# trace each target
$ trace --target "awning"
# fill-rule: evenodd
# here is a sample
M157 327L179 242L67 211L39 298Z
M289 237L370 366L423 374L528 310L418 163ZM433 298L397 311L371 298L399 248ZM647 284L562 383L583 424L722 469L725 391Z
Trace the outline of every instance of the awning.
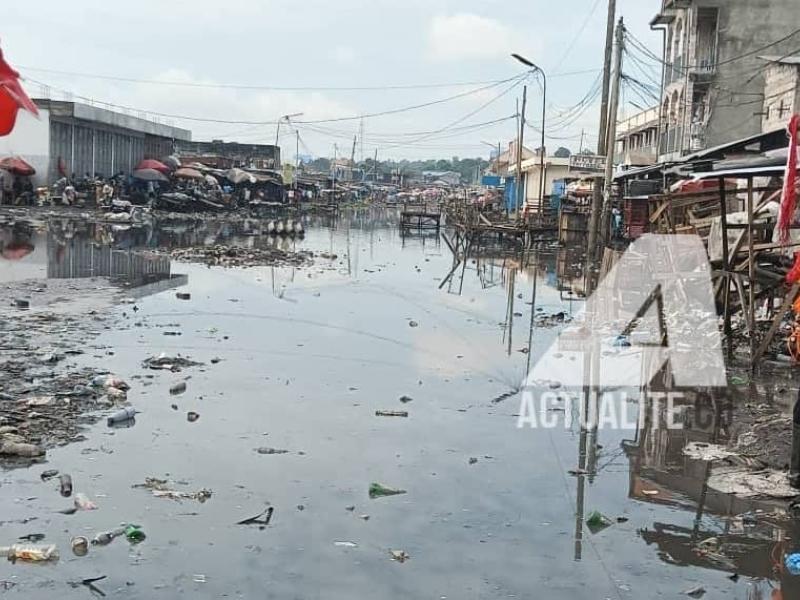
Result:
M724 170L695 173L692 175L693 179L698 180L713 178L747 178L759 176L776 176L783 175L785 171L785 166L774 165L776 166L766 166Z

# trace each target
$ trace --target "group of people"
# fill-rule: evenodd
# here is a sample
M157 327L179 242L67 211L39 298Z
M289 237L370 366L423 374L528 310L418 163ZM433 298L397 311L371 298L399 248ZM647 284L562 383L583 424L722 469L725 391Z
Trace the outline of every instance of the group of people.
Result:
M18 175L0 169L0 204L24 205L33 203L35 194L32 182L30 177Z

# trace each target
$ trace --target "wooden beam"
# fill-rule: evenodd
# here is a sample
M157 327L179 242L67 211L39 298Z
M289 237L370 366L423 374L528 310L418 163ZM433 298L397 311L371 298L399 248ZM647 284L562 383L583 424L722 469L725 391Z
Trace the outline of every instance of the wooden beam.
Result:
M785 296L781 306L774 316L767 332L764 338L755 353L753 360L754 363L760 360L763 355L766 351L787 312L788 312L797 296L800 291L800 283L794 283Z
M751 373L755 368L755 356L757 349L757 341L756 337L757 333L755 325L755 285L756 281L755 274L754 231L753 227L754 221L754 202L753 181L753 177L748 177L747 182L747 207L746 205L748 228L747 232L748 238L748 306L748 317L750 325L750 341Z

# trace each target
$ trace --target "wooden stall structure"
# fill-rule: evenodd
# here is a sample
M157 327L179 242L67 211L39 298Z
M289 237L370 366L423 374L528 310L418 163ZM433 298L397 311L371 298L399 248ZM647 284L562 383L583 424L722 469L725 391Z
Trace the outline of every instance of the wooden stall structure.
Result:
M426 229L434 229L438 231L441 225L442 212L440 203L437 201L421 201L419 202L405 202L402 208L400 226L402 230L406 230L415 229L419 230Z

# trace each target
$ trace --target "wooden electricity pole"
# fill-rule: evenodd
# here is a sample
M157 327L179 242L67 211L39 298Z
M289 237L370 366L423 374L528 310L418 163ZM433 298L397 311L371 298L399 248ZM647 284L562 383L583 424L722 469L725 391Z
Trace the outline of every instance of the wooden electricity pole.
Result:
M524 187L522 175L522 158L525 120L525 116L527 89L527 85L523 87L522 109L519 118L520 125L517 145L516 186L517 184L516 195L516 210L515 219L519 221L520 215L520 211L524 202Z
M608 119L608 107L615 20L616 16L616 0L609 0L608 5L607 26L604 59L600 118L598 137L597 155L603 155L606 151L606 139ZM597 240L598 224L602 203L601 179L595 177L594 182L588 237L588 244L586 256L586 271L589 276L594 265L597 247ZM587 292L591 292L593 277L587 276Z
M620 18L617 26L616 37L616 50L614 75L612 85L608 123L608 134L606 140L607 147L606 154L605 177L603 193L603 203L599 228L599 238L602 245L607 239L610 226L609 220L613 182L613 159L616 142L617 116L619 102L622 62L622 57L624 49L624 25L623 18Z

